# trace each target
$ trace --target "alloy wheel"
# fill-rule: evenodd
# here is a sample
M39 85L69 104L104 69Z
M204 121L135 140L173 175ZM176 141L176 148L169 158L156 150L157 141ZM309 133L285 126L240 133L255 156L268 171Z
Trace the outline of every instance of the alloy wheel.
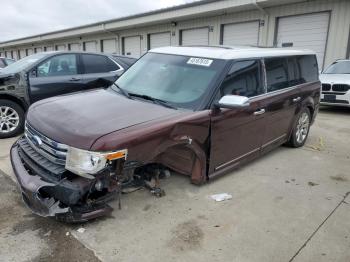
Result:
M0 106L0 133L8 133L14 131L18 126L20 121L19 120L19 116L17 112L12 108L8 106Z
M305 140L307 136L309 129L310 122L309 117L309 115L305 112L303 112L299 118L297 125L296 132L296 139L299 144L302 144Z

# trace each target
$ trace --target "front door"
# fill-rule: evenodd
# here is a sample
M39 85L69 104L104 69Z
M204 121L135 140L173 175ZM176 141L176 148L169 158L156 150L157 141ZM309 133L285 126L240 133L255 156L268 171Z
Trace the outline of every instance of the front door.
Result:
M84 85L83 84L81 74L79 74L77 59L76 54L63 54L54 56L46 60L39 65L37 67L34 71L30 73L29 81L30 85L30 93L31 103L46 98L67 93L83 90Z
M211 118L211 131L209 171L209 175L226 170L235 166L245 159L259 155L263 137L263 132L265 128L264 110L261 105L264 99L264 89L261 64L259 60L246 60L234 62L229 72L220 89L220 94L217 99L225 95L236 95L245 96L250 98L250 104L246 107L234 109L214 109Z

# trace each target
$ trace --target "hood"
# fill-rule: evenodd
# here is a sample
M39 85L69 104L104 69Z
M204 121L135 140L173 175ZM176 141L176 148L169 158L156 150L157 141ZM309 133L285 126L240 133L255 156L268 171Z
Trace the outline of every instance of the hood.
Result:
M71 95L67 95L51 98L37 102L30 107L27 116L28 123L34 128L46 136L60 143L86 150L90 149L93 143L100 137L119 130L156 119L164 118L181 113L177 110L166 108L146 101L134 100L129 99L109 89L101 89Z
M349 84L350 86L350 74L321 74L320 76L320 80L322 83L337 84Z

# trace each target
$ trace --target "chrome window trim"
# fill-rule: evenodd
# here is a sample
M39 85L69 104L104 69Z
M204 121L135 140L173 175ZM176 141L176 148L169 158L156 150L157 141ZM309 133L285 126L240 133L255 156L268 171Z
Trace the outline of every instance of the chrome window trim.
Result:
M110 71L108 72L115 73L124 71L124 68L117 62L111 58L107 56L107 58L116 64L119 68L118 70Z

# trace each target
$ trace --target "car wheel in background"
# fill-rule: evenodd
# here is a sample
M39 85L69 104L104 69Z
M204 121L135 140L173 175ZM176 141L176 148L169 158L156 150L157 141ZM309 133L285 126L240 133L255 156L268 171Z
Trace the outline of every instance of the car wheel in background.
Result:
M298 148L304 145L307 139L309 133L311 122L311 115L309 109L305 108L300 112L300 113L296 122L293 129L293 132L287 144L292 147Z
M24 111L21 106L14 102L13 101L0 99L0 138L6 138L15 136L22 132L24 127Z

